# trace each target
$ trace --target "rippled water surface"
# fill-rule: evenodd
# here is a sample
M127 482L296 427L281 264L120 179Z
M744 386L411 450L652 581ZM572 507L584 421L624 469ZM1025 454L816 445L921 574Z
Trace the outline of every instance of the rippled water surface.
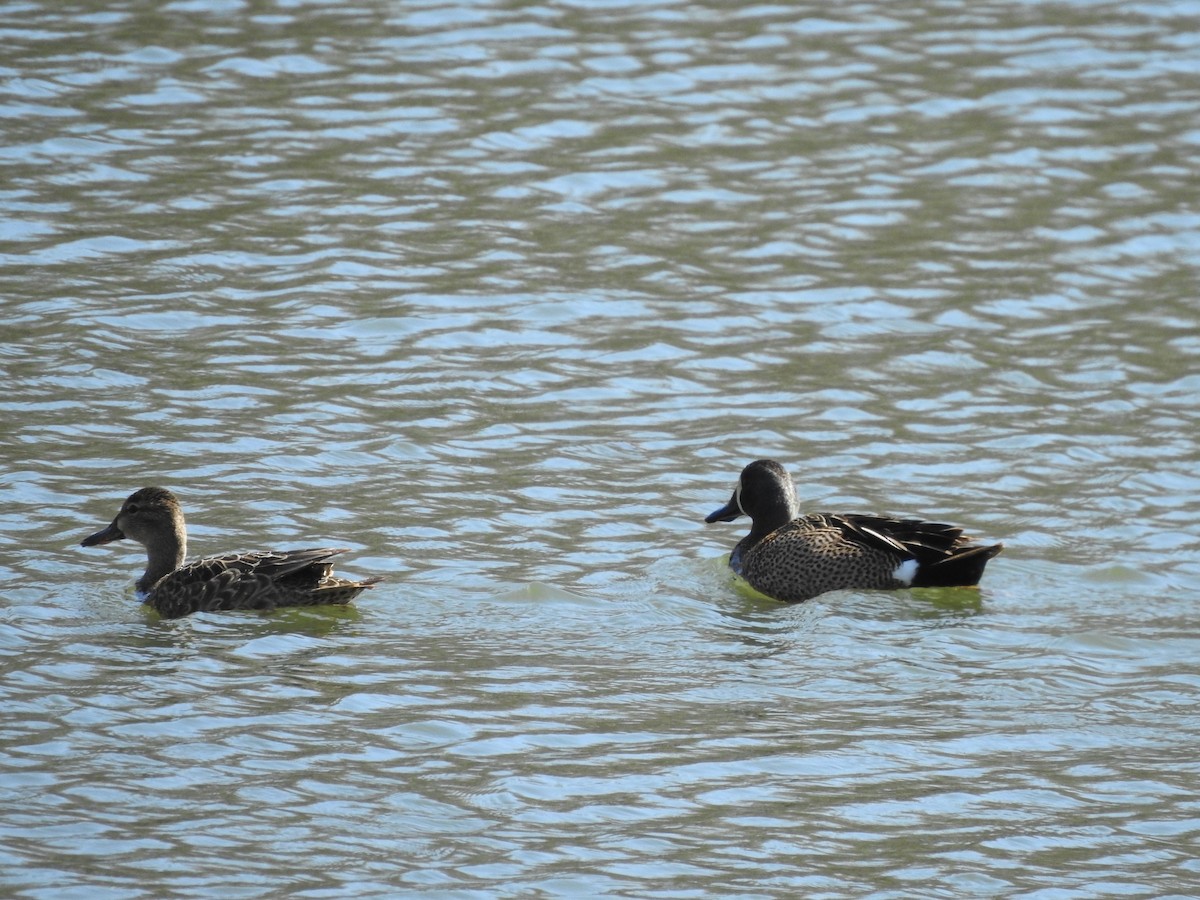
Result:
M699 4L694 2L72 4L0 3L0 316L0 546L0 893L25 898L490 896L763 897L1184 897L1200 892L1199 593L1200 201L1200 42L1196 3ZM978 590L836 593L787 607L744 592L723 563L742 526L702 524L749 459L783 460L810 508L932 515L1007 545ZM143 484L173 487L189 515L192 553L329 544L351 547L342 571L387 579L350 608L155 620L131 596L142 559L137 546L77 547Z

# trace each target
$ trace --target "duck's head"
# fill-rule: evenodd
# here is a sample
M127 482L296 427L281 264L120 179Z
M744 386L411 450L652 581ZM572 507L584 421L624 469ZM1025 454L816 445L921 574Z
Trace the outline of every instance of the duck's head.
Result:
M776 461L765 459L750 463L743 469L729 503L705 517L705 523L732 521L743 515L749 516L754 522L756 527L764 526L771 530L795 519L800 514L798 501L792 480L786 469Z
M126 499L117 515L108 527L84 539L81 544L86 547L106 544L128 538L147 546L167 540L181 540L186 533L182 511L176 497L167 489L155 487L145 487L135 492Z

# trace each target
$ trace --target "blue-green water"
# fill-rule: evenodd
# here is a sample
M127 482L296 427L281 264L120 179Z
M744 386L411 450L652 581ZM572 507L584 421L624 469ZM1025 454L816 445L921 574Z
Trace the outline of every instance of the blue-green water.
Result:
M1200 891L1197 783L1200 317L1194 281L1200 237L1200 100L1194 4L704 5L692 2L533 5L181 3L96 9L36 2L5 6L0 72L0 548L0 893L19 898L304 897L1188 897ZM742 527L703 525L747 461L763 455L789 465L808 508L917 514L955 522L1006 546L977 590L837 594L786 607L743 593L723 564ZM151 620L132 599L137 547L79 548L143 484L171 486L188 512L192 553L330 544L351 547L341 571L387 578L350 609Z

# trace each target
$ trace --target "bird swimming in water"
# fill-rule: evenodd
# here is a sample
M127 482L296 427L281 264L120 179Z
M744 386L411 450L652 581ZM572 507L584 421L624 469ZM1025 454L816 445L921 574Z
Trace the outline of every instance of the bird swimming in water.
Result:
M127 498L111 524L80 542L87 548L129 538L145 546L148 566L137 582L138 596L165 618L181 617L197 611L230 610L268 610L280 607L343 604L381 580L378 576L356 581L333 576L332 558L349 550L328 548L282 551L256 551L207 557L185 564L187 536L183 512L173 492L159 487L144 487Z
M707 523L732 521L743 515L751 517L751 532L734 546L728 565L759 592L785 602L803 601L829 591L844 589L895 589L918 587L978 585L988 561L1001 552L1003 544L982 545L971 542L959 527L913 519L897 519L883 516L821 513L802 514L792 479L784 467L776 461L765 459L750 463L743 470L729 502L705 518Z

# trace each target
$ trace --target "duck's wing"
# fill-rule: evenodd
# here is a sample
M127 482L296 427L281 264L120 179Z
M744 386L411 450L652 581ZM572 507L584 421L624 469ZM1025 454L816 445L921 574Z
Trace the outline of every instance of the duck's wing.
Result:
M854 514L850 515L829 515L821 517L843 532L847 539L893 553L920 559L945 557L955 549L968 543L963 537L963 529L956 526L916 519L899 519L883 516Z

